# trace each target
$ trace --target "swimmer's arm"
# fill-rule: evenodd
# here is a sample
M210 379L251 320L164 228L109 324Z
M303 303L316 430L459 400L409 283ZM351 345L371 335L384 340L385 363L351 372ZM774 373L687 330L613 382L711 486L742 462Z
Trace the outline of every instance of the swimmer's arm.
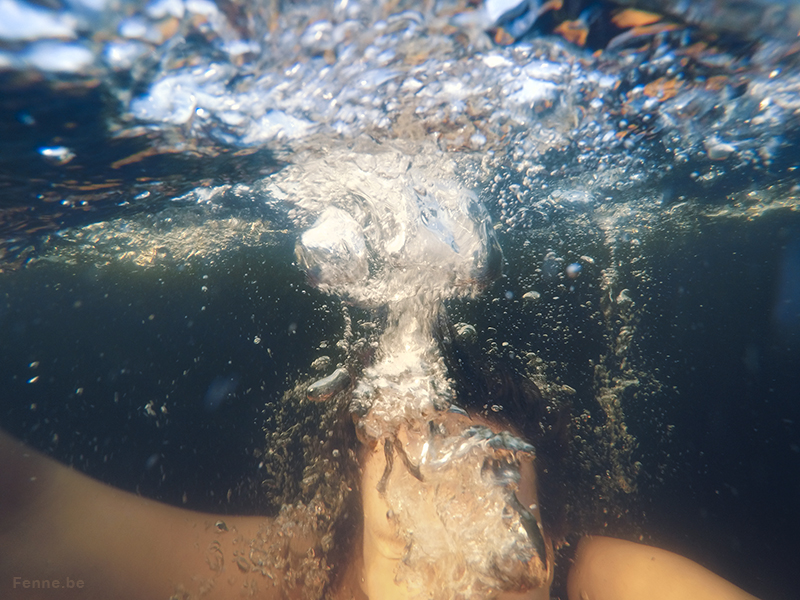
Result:
M691 560L667 551L631 542L604 537L588 537L581 540L568 580L568 600L757 600L754 597Z
M263 598L279 597L281 591L262 575L244 573L234 561L234 552L242 550L247 559L250 540L254 538L266 519L258 517L222 517L229 531L220 533L215 525L220 517L171 507L130 494L100 483L33 451L0 431L0 598L65 600L69 599L166 600L182 589L196 599L204 589L203 600L237 599L254 582ZM213 571L210 565L217 566L220 553L223 559L222 568ZM54 591L54 581L58 581L59 590ZM71 580L73 587L64 590Z

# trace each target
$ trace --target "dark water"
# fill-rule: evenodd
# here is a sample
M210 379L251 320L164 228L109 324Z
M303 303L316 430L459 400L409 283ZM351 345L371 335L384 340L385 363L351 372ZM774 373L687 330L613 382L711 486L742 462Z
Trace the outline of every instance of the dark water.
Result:
M108 140L105 99L97 89L57 95L48 85L12 86L3 100L0 189L5 260L0 277L2 340L0 351L3 382L2 427L55 457L104 481L170 503L198 509L255 512L273 509L263 497L258 474L266 411L309 365L321 340L342 325L337 302L313 290L293 263L295 235L283 230L262 240L264 247L246 251L234 247L213 257L202 255L180 264L163 248L155 250L156 268L59 257L36 262L36 257L59 242L59 230L139 215L134 227L161 226L160 212L170 205L196 224L212 218L209 212L174 203L173 197L198 186L256 177L279 168L266 152L238 154L233 149L204 149L205 155L161 155L129 167L115 168L111 164L149 147L149 140ZM82 159L67 169L47 164L36 149L56 142L75 148ZM113 190L64 192L65 181L84 187L111 182ZM223 210L253 216L251 207L237 206L234 198ZM81 198L70 203L48 202L47 193ZM36 124L19 123L22 114L31 116ZM144 190L148 197L130 201Z
M629 286L645 309L638 324L636 339L629 358L659 380L660 388L622 395L629 430L637 439L636 459L644 465L638 480L640 499L630 509L648 541L690 557L762 598L792 598L796 592L797 536L800 530L797 508L800 502L800 446L798 442L800 338L795 296L786 296L794 286L800 218L792 211L777 211L753 223L742 220L719 221L703 219L689 231L676 230L667 223L649 235L635 251L636 264L627 266L621 285ZM512 267L496 296L513 289L516 299L479 303L473 307L479 323L499 329L497 337L555 364L561 379L577 390L576 407L592 396L597 382L591 364L603 351L604 327L597 313L597 272L584 272L568 291L563 286L550 292L559 298L533 310L519 299L529 262L542 263L543 255L532 256L509 239L503 244ZM589 241L578 229L567 226L561 229L565 255L584 251Z
M281 213L244 202L232 193L208 207L173 199L198 187L252 181L282 167L269 153L208 144L180 153L160 151L163 131L118 140L107 133L117 107L102 87L60 87L2 79L0 103L0 425L29 444L108 483L172 504L231 513L264 513L276 509L263 485L264 426L278 413L283 393L310 372L309 364L342 334L344 320L340 302L313 289L293 262L296 235ZM574 411L602 419L594 400L598 385L595 366L608 356L624 319L632 318L633 342L614 364L627 360L640 376L640 386L619 395L629 429L638 443L630 458L641 463L637 494L609 524L596 514L592 530L612 534L642 533L644 540L691 557L763 599L797 598L800 524L800 218L795 205L763 201L725 213L726 192L751 185L740 180L700 197L688 181L671 183L705 210L682 209L667 201L633 206L643 214L612 236L601 225L601 215L577 211L498 233L507 263L504 277L480 298L448 306L453 319L474 323L485 349L521 366L529 353L548 363L548 376L574 389ZM63 232L126 217L135 233L165 230L165 213L194 227L236 216L270 223L259 244L232 243L183 259L158 246L148 266L93 255ZM615 295L627 288L637 310L604 317L604 270L616 268ZM46 162L38 147L68 145L79 158L63 166ZM552 250L562 263L551 276L543 266ZM564 275L563 265L580 262L582 274L573 280ZM797 192L789 185L763 196L790 197ZM502 216L486 192L482 197L498 222ZM542 296L534 303L521 298L533 288ZM765 191L768 183L756 182L752 189Z
M2 250L7 261L40 239L30 233L51 233L65 227L157 209L169 200L201 185L213 185L250 180L274 172L279 166L268 149L240 149L210 144L185 148L180 153L164 148L163 133L145 132L138 136L117 138L108 131L119 119L119 107L104 85L87 84L80 80L63 82L56 86L47 82L20 82L10 75L0 73L0 150L2 157L0 180L3 213L0 220ZM63 165L43 157L40 148L68 147L76 157Z

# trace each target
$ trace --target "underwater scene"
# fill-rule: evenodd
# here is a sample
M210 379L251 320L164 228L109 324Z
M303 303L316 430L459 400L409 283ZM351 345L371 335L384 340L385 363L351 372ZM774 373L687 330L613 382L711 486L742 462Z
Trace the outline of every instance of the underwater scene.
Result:
M149 0L0 0L0 598L283 598L628 600L592 580L592 565L621 582L648 570L614 557L614 545L593 556L584 540L613 538L687 559L650 580L673 596L637 592L647 598L795 600L800 589L800 7L793 0ZM700 568L711 592L680 587L683 575ZM168 523L198 519L185 535Z

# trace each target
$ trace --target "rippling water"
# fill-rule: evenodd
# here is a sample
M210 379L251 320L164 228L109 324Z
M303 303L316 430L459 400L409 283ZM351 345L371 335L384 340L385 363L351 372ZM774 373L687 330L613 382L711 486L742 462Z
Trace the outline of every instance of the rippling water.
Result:
M0 12L20 19L0 28L0 304L3 428L102 479L172 503L233 512L274 513L279 503L300 492L303 454L323 421L312 404L287 404L284 392L351 368L363 435L381 440L403 419L419 419L458 399L431 333L434 320L443 309L480 350L525 372L556 403L573 407L572 517L585 530L635 536L686 554L766 599L794 597L800 453L797 362L800 339L797 154L800 71L786 43L716 46L693 29L594 54L541 32L504 47L491 41L481 14L455 1L420 8L412 3L214 3L205 1L71 2L56 9L0 0Z

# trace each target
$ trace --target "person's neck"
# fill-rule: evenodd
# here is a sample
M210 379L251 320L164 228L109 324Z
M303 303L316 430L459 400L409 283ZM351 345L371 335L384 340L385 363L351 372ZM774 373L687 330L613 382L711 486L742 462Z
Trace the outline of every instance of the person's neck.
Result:
M363 572L363 550L360 542L354 550L353 559L349 561L345 571L336 583L335 587L332 591L331 600L369 600L362 588Z

